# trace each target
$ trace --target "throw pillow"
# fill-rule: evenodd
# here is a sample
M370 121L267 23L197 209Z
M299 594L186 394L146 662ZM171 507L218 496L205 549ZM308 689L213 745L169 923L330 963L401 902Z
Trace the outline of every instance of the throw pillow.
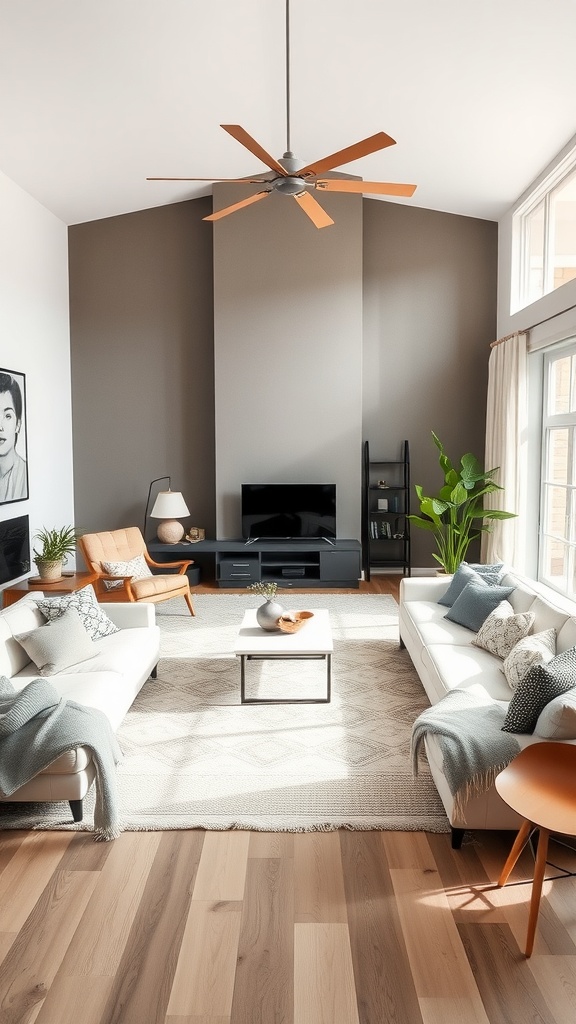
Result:
M515 614L511 604L505 599L487 617L472 643L486 650L502 659L506 658L521 639L527 636L534 622L535 614L528 612Z
M556 654L556 631L553 627L541 632L525 637L518 642L505 659L502 670L511 689L515 688L533 665L540 664L548 664Z
M532 733L543 710L554 698L565 693L576 685L576 648L573 647L552 659L547 665L542 664L533 666L519 683L510 702L503 727L503 731L515 733Z
M71 607L76 608L82 622L90 637L95 640L118 632L118 628L98 604L93 587L89 585L74 593L50 598L37 599L36 603L45 617L50 621L60 618L67 609Z
M469 563L465 562L461 564L468 565L479 575L490 583L498 584L505 573L505 567L503 562L487 564Z
M130 576L133 578L145 578L153 575L143 555L139 555L128 561L111 561L102 563L103 570L110 575L121 576ZM105 589L117 589L123 586L122 582L115 583L111 581L104 581Z
M470 566L464 562L459 565L454 574L447 590L438 600L438 604L451 607L466 585L473 580L480 581L482 577Z
M549 702L539 715L534 732L542 738L556 740L576 740L576 687Z
M29 632L15 635L15 638L38 668L42 676L52 675L73 665L95 657L96 651L94 643L90 638L75 608L69 608L56 621L48 623Z
M487 617L499 604L503 600L509 597L514 587L490 586L480 580L476 581L472 580L465 587L445 616L448 619L460 624L477 633Z

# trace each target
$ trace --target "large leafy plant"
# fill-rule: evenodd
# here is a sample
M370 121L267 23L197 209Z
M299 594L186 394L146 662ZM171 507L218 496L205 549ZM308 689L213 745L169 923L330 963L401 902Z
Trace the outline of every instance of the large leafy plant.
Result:
M437 551L432 555L448 574L454 573L465 557L470 544L484 532L490 532L489 521L516 517L514 513L493 509L484 509L483 502L486 495L504 489L493 480L499 469L484 470L476 457L469 452L461 457L459 469L455 467L446 454L442 443L432 430L432 438L439 452L439 464L444 476L444 485L436 496L426 496L421 485L415 485L420 507L420 516L410 514L409 518L416 526L434 533Z

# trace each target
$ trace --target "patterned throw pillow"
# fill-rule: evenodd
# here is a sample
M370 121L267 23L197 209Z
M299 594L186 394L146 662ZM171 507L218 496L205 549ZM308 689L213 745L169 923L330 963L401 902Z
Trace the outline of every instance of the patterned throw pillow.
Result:
M511 689L515 689L533 665L549 663L556 654L556 631L553 627L538 633L527 636L520 640L507 656L502 667L503 672Z
M94 590L91 584L78 591L57 597L39 599L35 600L43 615L50 621L57 619L70 607L76 609L85 628L92 639L96 640L120 631L98 604Z
M487 617L473 641L473 644L486 650L504 660L521 639L527 636L534 622L535 614L528 612L515 614L512 605L505 599Z
M41 675L48 676L95 657L97 649L84 626L75 608L68 608L57 620L49 622L29 632L15 635L15 638L24 649L33 663L38 667Z
M514 733L532 733L543 710L553 699L565 693L576 685L576 648L573 647L552 659L547 665L536 665L531 668L518 685L510 702L502 730Z
M514 587L489 586L483 581L473 581L467 584L445 616L446 618L458 623L477 633L487 617L499 604L503 600L507 599L513 591Z
M133 578L145 578L153 575L143 555L139 555L128 561L111 561L102 563L103 570L110 575L119 576L130 576ZM121 581L117 583L109 581L104 581L105 589L112 589L120 588L124 585Z
M546 739L561 740L576 740L576 687L550 701L539 715L534 732L539 736Z

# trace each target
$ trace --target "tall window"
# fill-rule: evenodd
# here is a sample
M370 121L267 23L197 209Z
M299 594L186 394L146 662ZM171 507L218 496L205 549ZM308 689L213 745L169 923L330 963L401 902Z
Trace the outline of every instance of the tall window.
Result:
M576 152L571 152L516 212L513 219L513 233L517 272L513 287L512 312L517 311L570 280L576 277Z
M570 596L576 596L576 345L555 355L548 355L545 364L544 380L541 508L540 515L539 578Z

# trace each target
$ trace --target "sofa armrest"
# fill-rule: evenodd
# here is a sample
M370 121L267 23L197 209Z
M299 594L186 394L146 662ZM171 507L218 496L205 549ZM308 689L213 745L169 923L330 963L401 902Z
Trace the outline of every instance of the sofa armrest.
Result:
M146 627L150 628L155 626L155 606L153 603L141 602L136 603L127 602L101 604L100 606L107 616L121 629L132 628Z
M412 601L424 601L437 602L449 587L452 577L432 576L434 577L403 577L400 582L400 604Z

